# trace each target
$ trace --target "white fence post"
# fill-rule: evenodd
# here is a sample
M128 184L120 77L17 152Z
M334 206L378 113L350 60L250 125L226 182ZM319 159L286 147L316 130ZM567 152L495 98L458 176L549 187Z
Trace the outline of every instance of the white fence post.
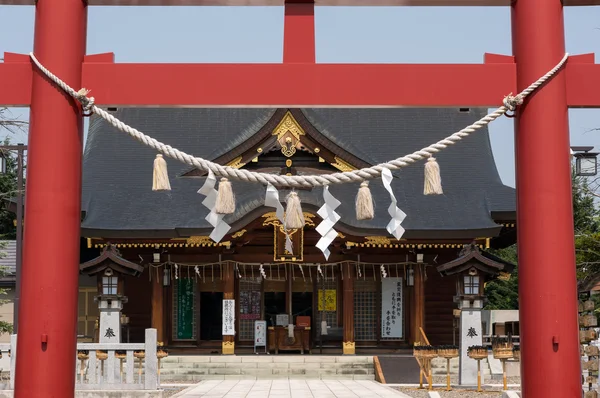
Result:
M11 335L10 344L11 348L10 349L11 356L10 357L10 389L14 391L16 373L17 345L17 337L16 333Z
M157 329L146 329L145 332L145 390L156 390L158 387L158 370L157 363L158 365L157 352Z

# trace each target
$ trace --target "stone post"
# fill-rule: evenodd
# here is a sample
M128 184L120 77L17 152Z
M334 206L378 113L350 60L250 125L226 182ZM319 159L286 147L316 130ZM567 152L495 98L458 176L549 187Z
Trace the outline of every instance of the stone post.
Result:
M463 299L459 301L459 308L461 309L460 322L460 339L459 374L459 385L477 385L477 361L468 357L467 352L469 346L481 346L483 342L482 337L483 332L482 328L481 313L483 306L483 300L479 299L471 300ZM483 371L480 379L483 384Z
M119 295L99 295L93 299L98 303L100 315L99 332L99 343L121 343L121 324L120 317L123 304L127 302L127 297Z

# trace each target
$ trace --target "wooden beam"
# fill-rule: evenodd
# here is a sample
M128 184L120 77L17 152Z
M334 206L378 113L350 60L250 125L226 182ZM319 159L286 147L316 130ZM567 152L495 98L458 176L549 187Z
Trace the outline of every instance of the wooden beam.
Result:
M355 341L354 318L354 279L355 269L354 264L347 263L344 264L342 269L343 275L342 286L343 284L343 296L342 300L343 304L343 355L355 355Z
M425 289L424 282L424 270L422 264L415 265L414 274L414 288L413 286L414 296L412 301L413 307L411 313L414 314L411 327L413 331L412 335L416 342L422 341L422 337L421 332L424 325L424 299L425 301L424 293ZM428 341L425 342L429 345Z
M22 54L4 53L4 63L0 62L0 106L29 106L31 101L32 81L32 67L29 56Z
M440 6L446 7L451 6L510 6L512 0L314 0L316 6L427 6L431 7ZM88 6L283 6L285 0L87 0ZM600 0L563 0L563 6L589 6L600 5ZM35 5L35 0L0 0L0 5L27 5L31 6Z
M424 107L495 107L501 104L504 96L516 90L515 63L425 65L413 64L153 64L86 63L83 67L83 86L93 91L96 104L108 107L141 106L248 107L325 106L358 107L399 107L403 106ZM286 90L281 90L281 82L286 82ZM229 85L237 90L222 90Z
M151 300L151 322L152 328L157 329L157 341L167 343L165 342L164 319L164 311L163 288L162 282L161 278L155 278L151 280L152 297Z
M486 54L484 64L310 64L114 64L114 53L86 55L83 67L83 86L92 90L97 104L107 107L142 106L246 107L251 106L277 107L296 106L387 107L497 107L507 93L516 92L516 77L514 57ZM600 65L594 64L594 54L572 55L565 68L567 80L567 104L573 108L600 108L600 91L588 89L600 84ZM0 106L29 106L31 99L32 66L27 54L4 53L4 62L0 64ZM225 84L236 84L237 90L222 90ZM280 90L279 81L287 81L288 90ZM426 86L434 88L423 90Z
M595 55L592 53L572 56L569 58L566 70L567 90L567 104L573 108L593 108L600 107L600 92L589 88L593 87L597 87L600 82L600 65L595 64Z

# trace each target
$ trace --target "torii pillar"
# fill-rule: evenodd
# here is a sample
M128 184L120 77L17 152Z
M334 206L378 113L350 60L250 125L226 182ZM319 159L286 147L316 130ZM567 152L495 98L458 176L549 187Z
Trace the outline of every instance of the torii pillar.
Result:
M519 265L520 328L522 393L524 397L578 397L582 395L578 332L576 278L569 137L566 79L566 72L563 68L543 87L531 95L517 111L515 128L518 248ZM516 58L518 91L522 90L548 71L565 55L565 44L562 0L516 0L512 6L512 24L513 52Z
M75 374L72 368L64 368L56 364L76 363L78 273L81 211L81 180L83 141L83 123L80 106L59 88L55 86L38 70L33 70L29 137L28 144L27 184L21 293L17 355L16 374L15 398L34 398L51 397L70 397L74 396ZM44 64L73 87L81 87L82 66L86 47L87 8L84 0L40 0L36 2L34 48L35 53Z

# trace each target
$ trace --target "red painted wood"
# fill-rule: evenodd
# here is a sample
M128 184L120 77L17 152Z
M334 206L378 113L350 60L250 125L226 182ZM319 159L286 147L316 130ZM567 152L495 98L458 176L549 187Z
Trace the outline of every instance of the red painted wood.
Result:
M0 106L29 106L31 97L32 66L28 56L24 54L4 53L3 58L5 62L0 62L0 94Z
M512 0L315 0L316 6L506 6L510 6ZM282 6L285 0L88 0L88 5L93 6ZM564 0L565 6L587 6L600 5L600 0ZM35 0L0 0L0 5L4 4L11 5L35 5Z
M83 86L92 90L97 104L108 106L140 105L145 106L171 106L182 105L206 107L219 106L358 106L362 107L379 106L500 106L505 95L516 90L515 64L400 65L356 64L135 64L85 63L83 69Z
M288 0L285 5L284 16L284 40L283 63L315 63L315 33L314 10L314 3L298 0Z
M83 87L92 88L96 103L107 106L219 106L275 106L279 105L372 106L498 106L504 95L516 91L516 69L513 56L484 54L485 64L426 65L328 64L311 65L255 64L113 64L114 53L85 55ZM600 108L600 91L588 89L600 85L600 65L594 64L593 54L571 55L565 69L567 77L567 104L575 108ZM4 53L5 63L0 63L0 106L29 106L31 97L31 66L27 54ZM436 75L433 99L429 96L430 90L420 90L430 79L428 73ZM235 92L225 92L221 87L233 78L238 88ZM272 75L288 83L286 91L273 82ZM257 78L246 79L235 71L236 66ZM195 74L210 75L211 79L201 82ZM146 84L151 74L158 74L152 86ZM346 82L328 77L340 75L349 76ZM382 85L386 91L381 93L374 84ZM396 79L395 83L386 83L383 79ZM356 81L354 88L347 82ZM191 84L196 90L185 89ZM359 73L358 78L353 78L352 73ZM301 78L303 83L294 82Z
M569 136L566 81L567 74L563 70L529 98L518 110L516 120L516 170L519 277L522 396L530 398L555 397L580 397L582 393L578 327L570 162L569 157ZM519 0L512 6L513 50L517 60L518 86L521 90L547 71L563 57L565 50L563 13L561 0Z
M83 142L83 124L78 105L52 84L37 70L33 75L29 134L22 279L22 298L20 303L15 398L52 397L74 397L77 318L77 293L78 289L82 146ZM80 87L82 62L85 53L87 13L85 3L80 0L63 0L58 2L37 1L36 12L34 50L40 61L74 87ZM61 255L49 255L59 248ZM45 343L41 336L48 336Z

